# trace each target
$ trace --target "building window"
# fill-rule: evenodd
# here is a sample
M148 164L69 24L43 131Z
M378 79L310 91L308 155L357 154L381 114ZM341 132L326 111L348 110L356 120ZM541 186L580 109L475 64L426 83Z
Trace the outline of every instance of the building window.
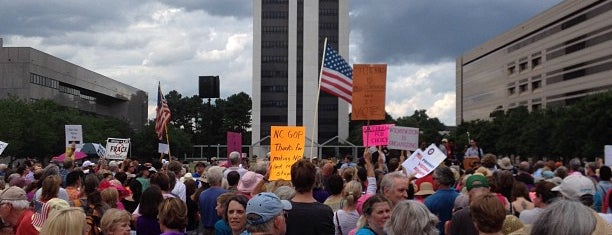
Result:
M519 85L519 94L527 91L528 89L528 84L523 84Z
M542 81L540 80L536 81L533 81L531 85L532 90L536 91L535 90L540 88L542 85Z
M516 93L516 89L515 87L512 87L508 88L508 95L511 96L515 94Z
M508 71L508 75L511 75L515 73L516 69L514 65L510 66L509 66L507 70Z
M531 65L532 63L532 68L534 68L540 65L541 65L541 57L535 57L537 58L532 58L532 60Z
M521 62L519 65L519 70L520 72L524 71L528 69L528 65L527 61L523 61L525 62Z

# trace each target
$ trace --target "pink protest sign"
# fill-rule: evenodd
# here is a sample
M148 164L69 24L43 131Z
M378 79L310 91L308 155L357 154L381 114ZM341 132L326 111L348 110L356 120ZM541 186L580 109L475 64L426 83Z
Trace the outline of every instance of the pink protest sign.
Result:
M227 155L229 158L229 154L234 151L241 153L242 140L241 139L241 133L231 132L227 132Z
M394 126L394 124L383 124L379 125L362 126L362 134L363 142L365 147L381 145L387 145L388 143L389 130L391 126Z

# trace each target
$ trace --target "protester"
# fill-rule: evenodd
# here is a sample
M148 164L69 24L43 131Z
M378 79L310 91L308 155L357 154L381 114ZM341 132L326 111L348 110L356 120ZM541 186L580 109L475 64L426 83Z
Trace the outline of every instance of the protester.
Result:
M465 207L456 208L457 210L452 216L449 229L450 234L457 235L467 235L478 234L478 231L473 223L469 206ZM485 176L479 174L475 174L468 177L466 181L466 189L468 190L469 200L470 203L478 197L486 194L490 194L489 182Z
M162 232L160 235L183 235L182 231L184 231L187 225L187 206L183 201L178 198L166 198L159 207L159 212L158 216L160 225Z
M223 178L227 179L227 174L232 171L237 171L240 175L242 178L244 175L248 170L242 167L241 164L241 160L240 153L236 151L234 151L229 154L228 160L230 165L223 173Z
M119 209L112 208L107 210L104 215L101 219L100 226L104 235L130 235L130 227L131 215L127 211Z
M231 229L231 235L239 235L245 230L246 226L246 207L248 200L246 196L238 194L231 197L227 200L224 214L227 219L229 225Z
M139 210L140 216L136 217L136 232L138 235L153 234L160 234L161 232L158 219L157 220L158 212L158 207L164 199L162 195L162 191L156 184L147 188L142 194L142 199L139 206Z
M174 187L171 188L171 193L176 196L180 198L183 202L186 202L186 189L185 184L179 179L183 176L182 169L183 171L182 163L178 161L174 160L173 160L169 162L167 167L168 171L173 172L176 176L170 181L174 181Z
M83 234L89 234L90 230L86 223L86 218L85 214L81 208L70 207L51 212L49 215L49 219L46 220L41 229L40 235L52 235ZM16 231L15 235L16 234L38 234L31 231L25 233Z
M379 194L372 196L366 200L363 206L363 214L360 218L358 229L354 235L385 235L384 226L387 221L390 217L391 213L392 202L384 196Z
M600 181L597 183L596 188L596 192L594 200L594 209L598 212L602 212L602 205L605 200L605 197L610 189L612 189L612 183L610 180L612 177L612 172L611 167L603 165L599 170L599 175Z
M222 194L216 199L216 205L215 209L217 213L217 215L221 217L221 219L216 222L214 226L215 231L215 235L231 235L232 233L231 229L228 223L227 217L225 212L228 200L234 196L235 196L235 193L231 192L227 192Z
M204 235L214 235L214 226L217 221L222 218L217 214L217 211L215 210L216 204L216 198L227 191L221 187L221 185L223 178L223 172L222 168L217 166L212 166L206 173L206 178L209 185L210 183L210 188L206 189L200 194L198 202L199 207L200 219L200 229Z
M356 209L356 201L360 198L362 190L360 183L354 180L345 184L344 188L342 191L342 208L338 210L334 213L334 221L335 233L337 235L346 235L352 230L356 227L359 218L359 214Z
M454 204L455 200L459 195L452 186L456 183L452 172L449 167L444 166L440 166L434 170L433 175L434 182L437 189L435 193L427 198L424 203L430 211L438 217L439 221L437 227L441 234L443 234L444 228L444 223L451 219L452 211Z
M184 182L186 189L186 204L188 208L188 217L187 234L197 234L197 230L199 221L197 217L198 213L198 202L192 199L191 195L195 194L197 188L196 181L193 179L189 178L184 180Z
M247 223L246 225L247 231L253 235L284 235L286 232L286 215L287 211L292 210L292 206L290 202L285 200L281 200L275 195L271 193L261 193L256 195L248 201L246 208L246 215Z
M342 177L340 175L334 174L329 179L328 186L328 191L331 195L324 201L324 204L330 207L335 212L342 207L343 199L342 193L344 185L344 181Z
M506 210L502 204L495 195L489 194L485 194L476 197L470 204L470 212L472 220L475 226L480 234L502 234L501 232L504 221L506 217Z
M384 229L387 235L415 234L430 235L440 234L437 228L438 218L433 214L421 203L411 200L406 200L398 203L393 210L390 218L385 224Z
M522 211L524 210L533 209L534 205L531 201L528 190L526 186L523 182L515 182L512 192L511 199L511 214L516 215L514 216L519 216Z
M558 200L543 210L534 222L531 228L531 235L580 235L603 234L609 234L609 231L601 233L595 233L596 225L596 218L589 208L576 201L566 200Z
M289 213L289 217L296 218L308 218L308 220L293 219L287 220L287 235L296 235L303 234L307 235L314 234L333 234L335 230L333 224L333 213L332 209L316 200L313 196L313 188L315 183L316 167L309 161L302 159L294 163L291 167L291 181L296 190L296 194L291 200L292 209Z
M550 190L556 186L553 182L541 181L536 185L535 190L534 209L528 209L524 210L520 213L519 218L523 224L532 224L539 215L543 209L547 207L551 203L558 197L558 193Z
M380 189L383 195L389 199L392 203L392 207L402 200L406 200L408 196L407 193L408 184L409 182L408 177L401 172L390 172L392 173L385 174L381 181L380 185Z
M237 192L249 198L251 197L251 194L254 190L258 184L258 182L262 180L264 176L257 173L250 171L248 171L242 175L238 183L237 188Z
M32 224L32 215L35 213L30 209L26 194L24 190L16 186L11 186L0 193L0 217L4 223L7 223L13 226L13 230L16 235L20 235L37 234L38 232Z
M423 182L418 186L418 190L414 195L416 196L416 200L420 202L424 203L425 199L429 197L431 195L435 193L432 183L428 182Z

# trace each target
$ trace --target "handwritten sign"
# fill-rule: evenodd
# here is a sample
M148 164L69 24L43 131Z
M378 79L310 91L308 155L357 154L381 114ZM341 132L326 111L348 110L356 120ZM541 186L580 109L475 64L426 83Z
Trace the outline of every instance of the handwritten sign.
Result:
M270 163L271 165L270 180L277 180L281 179L286 180L291 180L291 166L297 161L303 158L305 142L305 133L306 135L305 127L301 126L271 126L271 144Z
M419 148L419 129L417 128L396 126L389 127L389 134L387 148L391 149L410 150L413 151Z
M417 178L421 178L427 175L433 171L447 156L439 150L435 144L431 144L425 151L418 149L407 159L402 163L402 165L409 175L415 173Z
M167 144L162 143L158 143L158 153L162 153L167 154L169 153L169 145Z
M0 155L1 155L3 151L4 151L8 144L8 143L0 141Z
M107 139L106 152L106 158L111 159L124 159L127 157L130 143L130 139L110 138Z
M362 134L363 142L365 147L381 145L387 145L388 142L389 130L391 126L394 126L394 124L383 124L379 125L362 126Z
M227 156L229 159L229 154L234 151L241 153L242 151L241 146L242 148L242 140L241 133L233 132L227 132Z
M385 120L385 102L387 64L355 64L353 70L353 82L352 105L352 120Z
M73 142L75 142L79 147L76 148L80 148L80 146L83 142L83 137L82 126L80 125L65 125L65 127L66 147L70 147Z

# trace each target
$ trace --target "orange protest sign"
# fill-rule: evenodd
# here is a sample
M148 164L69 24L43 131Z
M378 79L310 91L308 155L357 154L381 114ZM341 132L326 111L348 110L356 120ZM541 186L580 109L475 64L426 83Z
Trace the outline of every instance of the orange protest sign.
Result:
M271 126L271 147L270 157L271 171L269 180L277 180L281 179L286 180L291 180L291 166L298 160L303 158L305 142L305 127L301 126Z
M385 120L385 102L387 64L355 64L353 68L353 82L352 105L352 120Z

